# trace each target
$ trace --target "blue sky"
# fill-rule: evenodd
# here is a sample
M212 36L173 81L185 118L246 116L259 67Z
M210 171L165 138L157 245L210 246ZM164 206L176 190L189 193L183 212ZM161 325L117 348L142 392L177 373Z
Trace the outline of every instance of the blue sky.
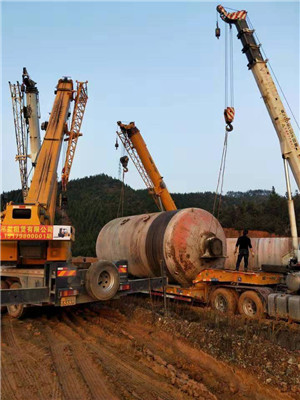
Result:
M79 140L70 179L104 173L118 178L118 162L121 152L114 149L116 125L117 120L136 122L170 191L179 192L214 191L216 187L224 138L224 48L225 26L220 20L221 37L218 41L214 35L217 3L211 2L130 2L2 2L2 110L3 114L2 161L2 189L6 191L20 187L18 165L14 160L16 149L10 94L7 82L21 80L22 67L26 66L32 79L37 82L40 93L42 121L47 119L54 100L54 88L60 76L70 76L74 80L88 80L89 98L82 128L83 136ZM234 76L236 117L233 131L229 137L224 190L270 189L273 185L279 193L286 192L279 142L251 72L247 68L247 62L234 28ZM299 122L299 4L295 2L226 2L222 5L233 8L246 9L266 53L294 112ZM136 188L144 188L143 183L131 162L125 182ZM292 187L297 188L293 180Z

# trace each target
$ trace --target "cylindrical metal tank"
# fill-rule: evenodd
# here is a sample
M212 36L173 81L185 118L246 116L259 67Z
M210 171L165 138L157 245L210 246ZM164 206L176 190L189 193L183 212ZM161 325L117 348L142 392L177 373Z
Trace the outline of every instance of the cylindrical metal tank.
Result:
M249 263L248 268L251 270L259 270L263 264L276 265L285 265L288 263L288 259L286 257L292 250L292 239L287 237L283 238L250 238L255 256L253 257L249 254ZM237 255L234 255L235 245L236 247L237 238L226 238L227 246L227 258L225 264L225 269L235 269ZM243 260L240 266L243 267Z
M152 277L161 275L161 261L165 261L169 282L177 282L183 285L190 285L200 271L206 268L223 268L226 254L226 241L224 232L218 221L207 211L195 208L141 215L119 218L111 221L103 227L98 236L96 247L96 251L98 259L113 261L124 259L128 261L129 273L136 277Z

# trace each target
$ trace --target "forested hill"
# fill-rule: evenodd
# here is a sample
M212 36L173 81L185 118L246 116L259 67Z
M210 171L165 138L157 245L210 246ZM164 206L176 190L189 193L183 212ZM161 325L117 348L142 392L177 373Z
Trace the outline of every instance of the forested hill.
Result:
M124 210L121 214L122 203L120 199L122 183L104 174L69 181L68 187L68 214L72 223L76 229L76 238L73 251L73 255L91 256L95 255L95 244L97 236L102 226L112 219L122 215L125 216L157 211L155 203L146 190L134 190L126 185L124 189ZM240 230L246 228L250 230L262 230L279 235L289 235L289 224L286 198L277 194L274 188L270 190L252 190L245 192L229 192L222 197L219 215L219 219L223 227ZM215 194L211 192L200 192L196 193L174 193L172 196L178 208L199 207L212 212ZM1 194L1 208L3 209L7 201L21 202L21 191L12 191ZM296 210L296 215L300 215L300 197L297 193L294 198ZM58 213L56 223L62 223ZM297 222L300 230L300 217Z

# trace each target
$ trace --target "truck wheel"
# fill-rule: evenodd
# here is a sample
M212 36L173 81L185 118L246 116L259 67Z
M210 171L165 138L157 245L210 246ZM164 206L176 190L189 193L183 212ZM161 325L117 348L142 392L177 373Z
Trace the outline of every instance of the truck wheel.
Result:
M242 293L239 299L238 304L238 309L240 314L252 319L258 319L263 317L264 313L264 306L262 300L258 294L254 291L250 290L251 291L246 291Z
M225 313L233 314L236 312L237 306L237 299L235 294L233 290L223 288L219 288L215 290L214 290L211 296L210 303L213 309L220 312Z
M2 280L1 281L1 289L8 289L9 286L8 285L6 281ZM5 313L7 311L7 307L5 306L1 306L1 313Z
M23 304L19 304L15 305L11 305L7 306L7 309L8 313L11 317L20 319L25 316L27 310ZM16 288L20 288L22 287L20 283L19 282L15 282L9 287L12 289Z
M113 263L106 261L98 261L98 262L91 264L86 274L86 290L90 296L97 300L108 300L115 296L119 288L120 280L119 273L116 267Z

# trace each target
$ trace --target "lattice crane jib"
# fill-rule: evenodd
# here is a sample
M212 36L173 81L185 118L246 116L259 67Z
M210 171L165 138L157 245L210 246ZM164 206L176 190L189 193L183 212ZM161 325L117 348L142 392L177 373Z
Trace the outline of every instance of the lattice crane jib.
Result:
M82 135L80 132L81 127L88 97L87 86L87 82L77 82L77 87L74 107L70 131L66 133L68 139L64 139L68 142L64 166L62 172L62 189L65 193L66 190L74 157L78 139Z
M27 164L28 151L27 140L28 134L26 121L24 115L24 94L18 81L15 85L9 82L10 92L11 94L14 122L17 150L16 161L19 161L19 166L21 182L22 192L24 200L26 199L28 192Z

